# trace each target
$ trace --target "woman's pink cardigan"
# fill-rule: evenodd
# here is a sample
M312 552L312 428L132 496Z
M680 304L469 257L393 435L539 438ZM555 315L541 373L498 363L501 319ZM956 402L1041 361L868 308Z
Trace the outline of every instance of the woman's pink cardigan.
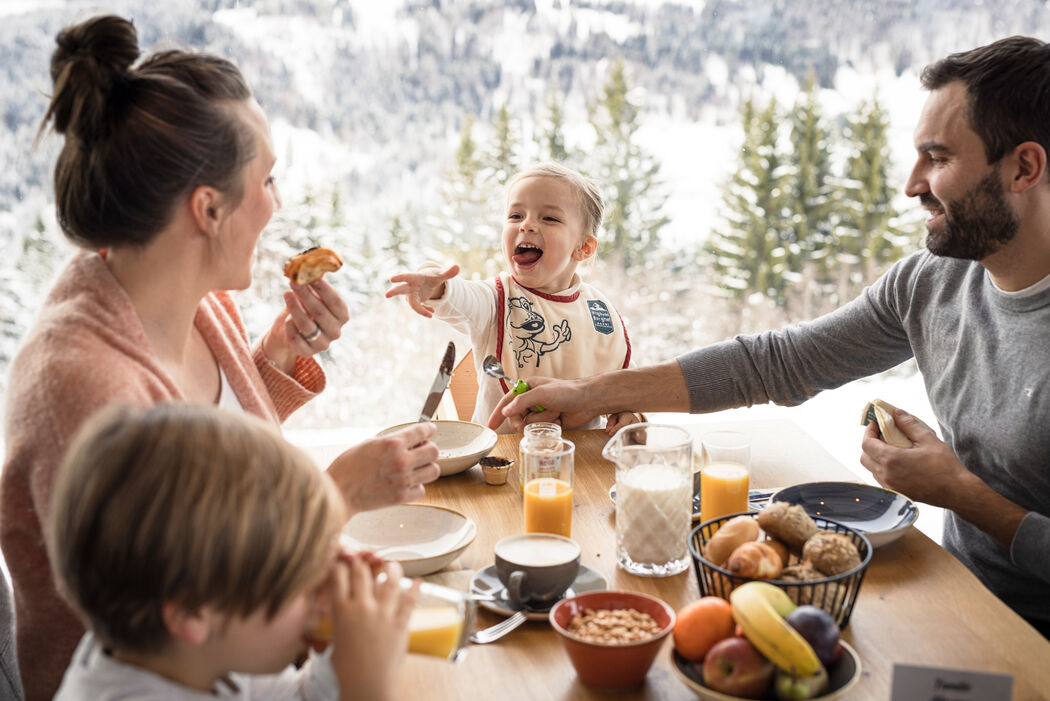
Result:
M67 445L79 425L100 407L113 403L151 404L185 398L158 362L132 303L97 252L79 252L60 276L12 364L6 404L6 455L0 480L0 542L14 585L18 653L22 678L28 701L52 698L84 627L58 595L46 553L42 525L47 523L53 480ZM228 293L215 291L202 300L195 322L245 411L279 423L325 387L325 375L316 361L299 359L293 379L280 371L265 358L259 345L251 349L241 317Z

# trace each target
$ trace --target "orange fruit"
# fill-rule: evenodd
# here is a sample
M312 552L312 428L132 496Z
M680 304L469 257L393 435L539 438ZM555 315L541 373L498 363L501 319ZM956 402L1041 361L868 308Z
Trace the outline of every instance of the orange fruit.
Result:
M713 596L705 596L681 608L676 614L676 620L673 630L674 645L678 653L687 659L700 662L714 644L733 635L736 627L729 601Z

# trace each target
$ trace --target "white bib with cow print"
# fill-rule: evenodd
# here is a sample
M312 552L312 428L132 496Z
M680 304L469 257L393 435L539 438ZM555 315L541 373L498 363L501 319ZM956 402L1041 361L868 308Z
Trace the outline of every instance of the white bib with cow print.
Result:
M593 287L580 281L564 295L551 295L519 285L509 273L500 273L495 282L497 290L498 356L508 376L514 378L536 376L572 379L628 367L631 353L630 342L620 316L606 296ZM503 381L505 392L511 388Z

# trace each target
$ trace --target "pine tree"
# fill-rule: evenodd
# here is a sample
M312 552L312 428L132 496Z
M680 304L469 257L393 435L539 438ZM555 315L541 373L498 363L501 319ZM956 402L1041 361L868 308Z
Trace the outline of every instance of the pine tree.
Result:
M561 104L556 94L552 92L547 103L547 116L543 125L543 129L541 158L563 163L569 160L570 156L565 144L564 131L564 115Z
M410 264L409 255L409 250L410 239L408 231L399 215L394 215L391 220L387 242L382 251L391 259L398 270L407 270Z
M830 133L823 121L819 102L815 75L811 73L791 115L791 137L792 149L789 159L791 166L790 196L787 203L789 211L788 246L787 264L792 277L794 297L801 297L799 316L806 317L812 316L812 297L830 281L834 264L834 250L836 243L832 234L832 216L834 201L830 155Z
M740 162L723 189L723 208L724 226L714 230L705 247L713 276L717 284L737 300L745 301L754 293L760 293L782 306L786 298L786 274L788 270L788 239L792 235L786 210L787 174L778 150L780 116L775 99L761 112L757 112L753 100L749 98L744 102L741 113L744 138L740 153Z
M839 301L853 296L864 286L876 278L887 265L901 256L910 242L909 232L902 230L895 221L898 215L892 203L894 188L889 181L890 155L888 140L888 119L876 96L869 102L862 103L853 117L849 119L846 135L850 148L840 194L840 220L836 230L839 247L837 256Z
M590 121L597 135L592 172L603 188L606 199L605 230L609 236L602 247L605 252L621 259L625 268L643 262L647 253L657 244L659 232L670 220L662 211L667 198L662 189L659 178L660 163L637 143L637 132L641 125L640 108L629 100L629 86L623 63L620 59L613 66L602 90L602 96L590 109Z
M482 173L484 178L493 180L501 186L505 185L518 169L516 154L515 124L505 103L496 114L492 123L493 133L493 140L490 148L483 159L483 168Z
M487 276L495 272L491 260L498 251L500 243L498 234L503 204L500 188L484 177L482 157L473 136L474 118L468 114L461 130L460 141L456 151L454 167L447 175L442 190L442 206L438 216L432 217L427 221L428 227L438 235L437 247L461 265L465 272L477 272Z

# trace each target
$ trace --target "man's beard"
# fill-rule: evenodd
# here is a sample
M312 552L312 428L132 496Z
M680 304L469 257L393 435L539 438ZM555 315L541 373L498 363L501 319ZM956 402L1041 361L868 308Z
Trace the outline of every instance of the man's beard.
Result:
M925 243L929 251L935 255L972 260L981 260L996 252L1006 243L1013 239L1019 228L1019 220L1007 203L997 169L991 172L960 199L948 201L947 208L928 192L920 197L922 205L935 205L944 213L940 231L928 230Z

